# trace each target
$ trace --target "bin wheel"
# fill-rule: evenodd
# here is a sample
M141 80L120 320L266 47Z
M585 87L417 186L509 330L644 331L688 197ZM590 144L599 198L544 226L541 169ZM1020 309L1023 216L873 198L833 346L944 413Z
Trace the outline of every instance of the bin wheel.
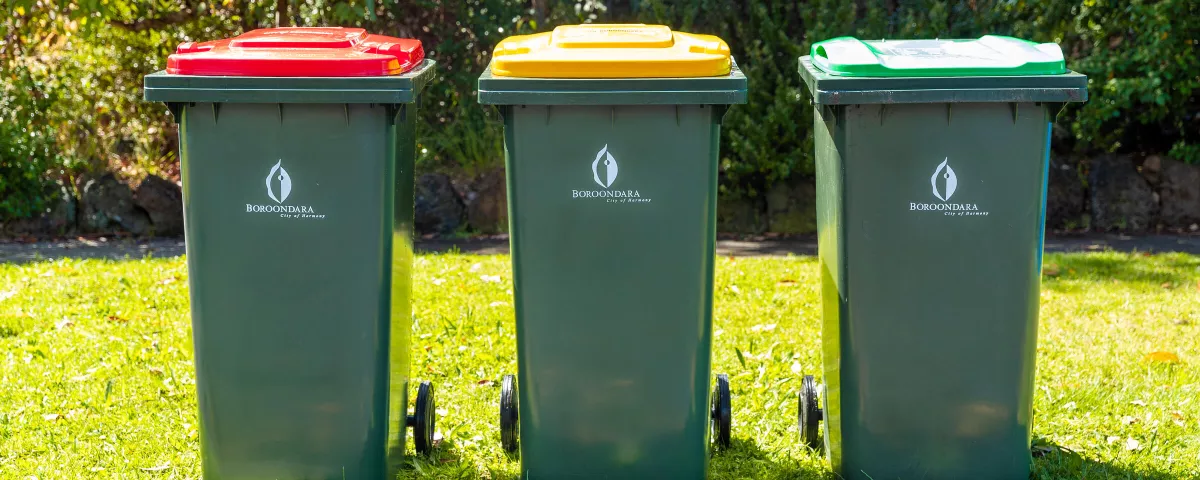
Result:
M805 375L802 380L801 389L799 395L798 418L801 441L806 445L814 450L820 448L821 442L819 435L819 422L823 420L823 412L818 403L816 384L813 375Z
M429 455L433 450L436 413L436 406L434 392L431 382L425 381L420 383L416 399L414 414L407 417L407 426L412 427L416 453L423 455Z
M711 402L711 430L712 436L718 448L728 448L731 444L731 419L730 392L728 376L724 374L718 374Z
M500 427L502 444L504 451L511 454L517 451L519 446L518 397L515 376L510 374L503 376L500 401Z

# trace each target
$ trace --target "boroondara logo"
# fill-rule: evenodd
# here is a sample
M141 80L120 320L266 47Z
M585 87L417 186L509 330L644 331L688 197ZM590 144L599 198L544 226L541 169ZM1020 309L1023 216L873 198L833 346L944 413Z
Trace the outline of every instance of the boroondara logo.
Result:
M936 169L934 173L930 179L934 195L940 200L944 202L948 201L955 192L957 185L957 178L955 172L948 164L948 156ZM939 177L944 178L944 195L939 189Z
M270 198L278 203L283 203L288 197L292 188L290 176L281 164L281 158L274 166L266 178L267 191ZM275 186L278 182L279 194L277 197L275 190Z
M611 154L607 150L607 144L598 153L592 164L593 177L595 182L603 188L609 188L615 180L618 174L618 164ZM603 180L600 172L602 164L605 172ZM601 165L602 158L604 160Z

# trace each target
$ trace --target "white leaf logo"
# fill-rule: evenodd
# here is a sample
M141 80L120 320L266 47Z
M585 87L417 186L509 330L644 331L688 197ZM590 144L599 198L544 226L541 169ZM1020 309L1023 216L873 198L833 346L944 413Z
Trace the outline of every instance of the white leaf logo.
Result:
M597 155L592 164L592 169L595 183L606 189L610 187L617 177L618 173L618 164L611 154L607 150L606 144ZM603 163L605 170L604 180L601 179L599 168L601 159L605 159Z
M281 158L271 170L266 179L266 184L269 197L278 203L283 203L289 195L292 187L290 176L282 166ZM279 188L279 195L277 196L275 192L275 180L278 180Z
M933 190L933 194L940 200L944 202L949 200L956 190L957 184L957 178L955 173L952 168L948 165L948 156L937 168L931 178L931 183ZM939 176L944 177L945 181L945 195L939 192L938 182Z

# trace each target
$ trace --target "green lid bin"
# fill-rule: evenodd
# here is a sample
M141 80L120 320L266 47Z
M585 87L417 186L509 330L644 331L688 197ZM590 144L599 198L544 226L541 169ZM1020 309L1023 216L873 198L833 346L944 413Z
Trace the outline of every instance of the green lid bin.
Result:
M802 380L798 415L802 440L814 447L821 445L819 428L824 420L823 445L834 472L846 479L1027 479L1031 468L1030 440L1039 294L1051 126L1063 103L1086 101L1086 77L1067 70L1059 46L986 35L976 40L864 40L838 38L813 44L810 56L801 57L799 71L814 102L818 228L823 308L823 387L809 375Z
M209 480L393 479L404 454L407 424L413 426L417 452L432 448L434 404L431 384L420 385L415 415L408 416L409 354L415 100L434 70L418 41L370 35L361 29L323 28L283 28L252 31L232 39L181 44L164 71L145 76L145 100L167 103L178 125L203 477Z
M746 78L732 64L727 45L716 37L682 34L661 26L633 25L561 26L552 33L506 39L497 47L491 66L479 79L479 102L498 106L504 123L519 376L505 376L501 396L501 436L505 450L520 451L522 479L705 479L711 438L721 446L730 442L729 382L721 375L711 396L712 297L720 124L729 105L746 102Z

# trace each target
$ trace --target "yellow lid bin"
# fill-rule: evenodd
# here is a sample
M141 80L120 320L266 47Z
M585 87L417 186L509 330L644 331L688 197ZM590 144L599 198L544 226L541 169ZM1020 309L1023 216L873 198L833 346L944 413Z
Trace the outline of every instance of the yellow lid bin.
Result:
M554 78L653 78L726 76L731 72L731 56L729 46L721 39L715 36L675 32L666 26L638 24L588 24L556 27L552 32L506 38L496 47L492 64L492 75L502 77Z

